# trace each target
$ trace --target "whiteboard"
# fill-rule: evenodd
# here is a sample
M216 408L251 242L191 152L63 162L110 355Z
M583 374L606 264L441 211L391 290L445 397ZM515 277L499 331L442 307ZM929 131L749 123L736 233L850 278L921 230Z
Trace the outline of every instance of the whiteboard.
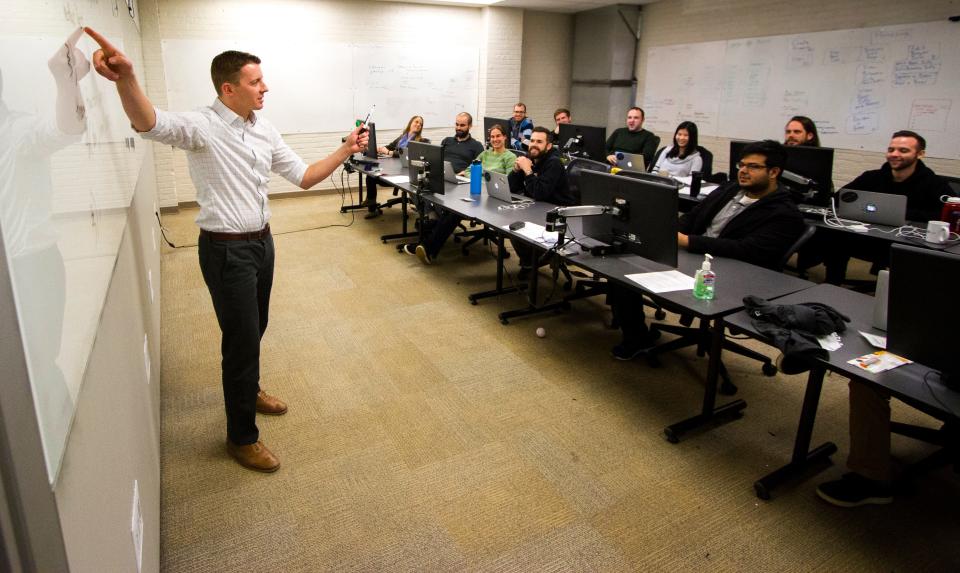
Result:
M213 57L224 50L233 49L247 51L260 57L265 81L269 88L262 113L284 134L344 131L352 127L356 119L365 117L372 105L377 105L372 119L379 129L401 129L412 115L423 115L427 126L450 125L457 112L466 111L475 114L478 100L479 50L475 47L455 47L433 54L428 46L412 44L368 45L337 44L299 38L285 42L272 40L263 43L225 39L171 39L162 41L162 48L169 110L183 111L210 104L216 96L210 77L209 65Z
M681 120L696 121L701 134L732 138L755 139L782 137L783 126L792 115L808 115L816 122L824 146L848 149L881 151L887 147L891 133L901 129L913 129L926 138L928 156L955 158L960 152L960 27L947 21L929 23L741 39L717 42L655 47L648 49L644 101L647 128L671 133Z

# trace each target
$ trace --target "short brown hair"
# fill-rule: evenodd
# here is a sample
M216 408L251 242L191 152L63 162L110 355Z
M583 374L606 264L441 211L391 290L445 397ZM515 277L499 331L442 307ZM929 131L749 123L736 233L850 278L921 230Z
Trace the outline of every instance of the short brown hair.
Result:
M222 84L227 83L236 84L240 70L246 65L251 63L260 64L261 60L256 56L249 53L231 50L228 50L214 57L211 64L211 77L216 91L218 95L222 95Z
M925 139L917 133L913 131L907 130L901 130L894 133L891 137L891 139L901 137L905 137L912 138L916 140L918 145L918 151L925 151L926 143Z
M514 107L521 107L525 110L523 111L526 112L527 106L522 102L517 102Z
M571 113L568 109L564 108L560 107L562 108L557 108L554 112L553 116L555 120L557 116L562 113L568 115L566 116L571 117Z

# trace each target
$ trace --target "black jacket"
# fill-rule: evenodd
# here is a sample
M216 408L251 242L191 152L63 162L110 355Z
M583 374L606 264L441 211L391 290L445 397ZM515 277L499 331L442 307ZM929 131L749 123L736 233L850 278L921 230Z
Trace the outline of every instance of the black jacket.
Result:
M712 255L737 259L763 267L779 270L780 262L786 252L803 233L805 225L801 214L786 190L780 188L749 206L728 222L716 238L704 236L715 216L741 189L736 181L728 183L713 191L691 211L680 218L679 231L689 236L689 251L695 253L708 253Z
M397 136L393 141L385 146L391 153L392 157L399 157L399 151L397 147L403 134L402 135ZM409 141L415 141L417 142L429 144L431 140L418 136Z
M511 192L518 194L523 194L537 201L543 201L562 206L576 205L577 201L569 187L565 169L556 150L551 150L544 158L533 162L532 175L526 176L523 171L513 170L508 177Z
M887 162L879 169L864 172L845 187L850 189L902 195L907 196L907 219L913 221L939 220L943 204L940 200L941 195L953 196L953 192L946 181L938 176L920 160L917 161L915 172L902 183L893 181L891 166Z

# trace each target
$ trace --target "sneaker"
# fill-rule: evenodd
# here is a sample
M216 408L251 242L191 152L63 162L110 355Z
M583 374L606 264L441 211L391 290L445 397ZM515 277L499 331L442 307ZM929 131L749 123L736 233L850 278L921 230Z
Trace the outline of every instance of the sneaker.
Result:
M406 244L401 247L401 252L411 256L416 256L416 251L418 244Z
M844 475L842 479L824 483L819 485L816 490L819 497L831 504L840 507L855 507L868 504L884 505L893 502L892 487L884 482L870 479L853 472Z
M382 215L382 210L378 208L372 211L370 211L364 215L364 219L370 220L378 217Z
M417 245L416 248L415 253L422 263L429 265L433 263L433 259L427 252L423 245Z
M645 353L655 346L651 337L648 337L639 342L623 343L619 344L612 348L611 352L614 358L618 360L627 361L634 359L641 354Z

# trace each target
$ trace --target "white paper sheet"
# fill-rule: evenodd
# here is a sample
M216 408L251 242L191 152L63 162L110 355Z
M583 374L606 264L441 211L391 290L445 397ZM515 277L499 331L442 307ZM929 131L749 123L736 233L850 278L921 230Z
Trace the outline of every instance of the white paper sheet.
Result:
M884 349L886 348L886 338L887 337L868 333L863 331L858 332L873 346L877 348Z
M626 275L627 278L634 281L653 293L659 293L693 289L695 281L693 277L684 274L676 270L658 272L638 273Z
M525 222L524 227L514 231L516 233L545 245L555 245L558 239L558 232L547 232L545 227L531 222ZM503 228L509 230L509 225L504 225Z
M383 179L395 185L405 184L409 184L409 176L401 175L394 175L396 176L383 177Z

